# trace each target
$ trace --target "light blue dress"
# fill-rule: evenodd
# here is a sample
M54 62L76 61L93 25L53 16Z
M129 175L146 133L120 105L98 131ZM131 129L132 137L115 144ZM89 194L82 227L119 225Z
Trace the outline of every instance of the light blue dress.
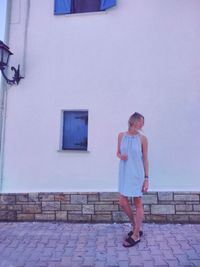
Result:
M142 188L144 180L144 168L142 152L141 137L139 133L135 135L129 135L128 133L124 133L121 141L120 148L120 152L123 156L123 154L127 154L129 159L125 160L120 160L119 167L119 192L123 195L129 197L137 197L142 196Z

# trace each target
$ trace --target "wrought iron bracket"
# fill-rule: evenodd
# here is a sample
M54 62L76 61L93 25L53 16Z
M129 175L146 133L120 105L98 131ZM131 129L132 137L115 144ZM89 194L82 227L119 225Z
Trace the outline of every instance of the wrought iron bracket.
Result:
M7 82L7 83L11 85L16 84L18 84L20 80L24 78L24 76L23 78L20 74L20 65L18 65L18 69L16 69L16 68L12 66L11 69L13 72L14 70L14 74L12 78L13 79L9 79L6 75L4 71L5 67L3 66L2 65L0 69L1 71L3 76Z

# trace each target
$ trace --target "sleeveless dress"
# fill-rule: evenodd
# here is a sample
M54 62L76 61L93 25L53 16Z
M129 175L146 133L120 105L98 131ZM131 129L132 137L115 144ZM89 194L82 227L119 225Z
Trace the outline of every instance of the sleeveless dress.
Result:
M123 195L129 197L138 197L142 196L142 188L144 180L144 167L142 153L141 139L141 135L139 133L135 135L130 135L126 133L124 133L121 141L120 148L120 153L123 154L127 154L129 159L125 160L120 160L119 165L119 192Z

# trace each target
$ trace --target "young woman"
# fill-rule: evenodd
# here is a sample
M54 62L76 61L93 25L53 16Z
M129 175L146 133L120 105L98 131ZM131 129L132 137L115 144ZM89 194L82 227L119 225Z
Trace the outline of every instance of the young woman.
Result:
M118 139L118 144L117 155L120 159L119 170L119 188L120 196L119 203L122 208L129 218L133 227L132 231L129 232L128 235L123 244L123 246L127 247L131 247L135 245L140 242L140 238L143 233L140 229L143 219L144 213L142 201L141 197L143 192L147 192L149 186L148 181L148 160L147 155L148 143L146 137L140 133L140 131L144 124L144 118L140 113L135 113L129 118L128 125L128 131L119 134ZM136 206L136 213L134 217L128 201L128 197L133 197L135 208Z

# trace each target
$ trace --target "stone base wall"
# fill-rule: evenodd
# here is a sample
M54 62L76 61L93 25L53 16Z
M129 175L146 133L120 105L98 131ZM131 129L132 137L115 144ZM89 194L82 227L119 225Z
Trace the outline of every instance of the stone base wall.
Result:
M108 192L78 193L72 192L74 193L18 193L0 194L0 221L53 221L76 222L84 222L93 223L102 222L106 223L121 222L127 222L129 221L127 217L119 206L118 202L119 194L115 192ZM143 195L143 200L145 215L144 222L175 223L200 223L200 192L149 192ZM134 213L135 211L134 205L132 205ZM129 203L133 204L131 198Z

